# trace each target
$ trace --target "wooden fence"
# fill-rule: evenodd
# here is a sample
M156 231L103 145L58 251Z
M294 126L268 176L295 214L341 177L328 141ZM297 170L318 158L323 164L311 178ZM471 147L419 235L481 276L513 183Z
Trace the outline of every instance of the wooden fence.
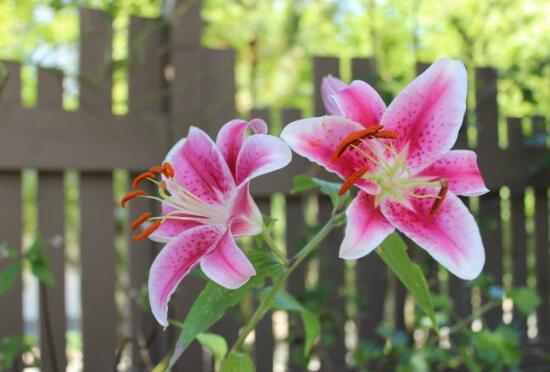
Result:
M112 23L108 16L100 11L85 9L80 10L80 105L78 111L68 112L62 109L62 88L59 71L38 69L38 96L36 108L22 108L19 63L7 63L10 75L0 106L0 194L3 200L0 212L0 239L21 252L22 221L21 200L21 172L25 167L38 171L38 229L46 237L65 235L64 172L71 168L79 172L80 249L83 359L84 371L107 371L115 369L116 352L124 342L119 331L115 298L115 205L113 190L113 170L122 168L132 174L160 162L169 144L186 133L189 124L199 125L212 134L225 122L235 117L234 53L230 50L213 50L200 47L200 7L198 3L190 6L180 20L167 28L161 21L131 17L129 37L130 63L128 72L129 112L123 116L113 116L111 108L112 71L111 54ZM475 69L475 116L478 130L477 151L481 168L491 192L479 200L478 215L486 248L487 262L484 271L501 284L504 275L512 275L513 285L524 286L533 277L543 302L536 315L538 331L537 343L550 337L548 206L549 173L536 167L548 154L544 118L532 118L534 134L543 140L527 146L519 118L507 118L508 148L498 146L497 72L490 68ZM376 255L359 260L354 267L360 312L352 317L346 315L345 273L352 269L336 256L343 231L339 230L332 233L320 249L318 279L331 294L322 309L329 320L323 327L331 336L331 342L321 342L318 351L322 371L350 370L345 361L347 351L344 324L349 321L356 325L360 339L376 339L375 327L387 317L387 298L391 292L395 327L405 328L404 305L407 293L394 280ZM42 322L40 344L43 371L64 370L66 365L65 254L62 245L46 248L56 281L56 286L41 288L47 293L48 303L41 302L40 314L49 313L53 334L49 341ZM155 363L174 341L177 333L171 329L163 332L148 313L142 312L134 298L128 301L131 324L128 341L131 349L131 370L144 370L143 345L149 343L149 354ZM307 171L310 165L295 155L293 162L285 171L266 176L254 183L253 192L262 210L268 214L273 193L290 191L292 176ZM20 278L0 302L0 337L23 333L22 302L22 282ZM304 221L303 207L311 197L286 195L286 240L289 252L295 252L308 233L309 225ZM131 288L136 292L145 283L149 265L160 247L149 241L131 242L128 267ZM256 329L254 345L258 371L273 371L275 341L272 320L267 317ZM171 313L179 319L183 318L204 283L191 276L183 282L171 305ZM324 114L319 89L322 77L328 74L339 75L339 59L330 57L313 58L316 114ZM498 191L504 186L510 189L511 227L511 273L505 270L503 235L505 221L501 216L502 199ZM175 368L180 371L206 372L201 348L195 343L185 353ZM472 294L462 281L450 277L449 288L460 314L469 314ZM371 59L357 58L352 60L352 77L377 85L376 65ZM213 328L231 341L235 339L240 325L233 317L227 316ZM292 276L288 290L298 295L305 287L306 275L303 269ZM283 124L301 117L300 110L289 108L281 111ZM535 194L535 216L526 215L525 192ZM318 201L318 220L325 219L331 207L321 197ZM149 206L135 202L130 208L130 218L140 215ZM502 320L502 311L496 311L485 318L492 327ZM526 219L534 220L534 245L529 249L530 235L526 229ZM249 116L270 119L268 110L257 110ZM457 147L467 147L463 130ZM299 366L288 364L289 371L302 370Z

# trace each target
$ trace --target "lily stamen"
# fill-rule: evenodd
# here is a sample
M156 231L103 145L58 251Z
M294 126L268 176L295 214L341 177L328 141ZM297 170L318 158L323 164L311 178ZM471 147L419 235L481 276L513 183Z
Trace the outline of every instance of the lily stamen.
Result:
M131 185L132 189L136 189L140 183L146 179L153 179L156 177L155 173L149 171L141 173L137 176L136 176Z
M449 187L448 182L445 178L440 180L441 186L441 188L437 198L435 200L430 211L430 215L432 215L437 212L444 200L447 194Z
M334 152L331 157L331 161L336 161L349 146L353 144L357 141L366 137L369 137L384 127L381 125L374 125L368 128L354 132L345 137L337 146Z
M343 195L358 181L369 169L367 165L364 165L364 166L357 170L351 175L347 178L340 188L339 191L339 195L341 196Z
M132 239L137 240L143 240L147 238L149 236L160 226L162 222L161 220L157 220L151 225L142 232L143 233L137 234L132 236Z
M145 191L141 190L137 190L130 192L123 196L123 197L120 202L120 206L123 208L127 207L126 206L126 203L132 199L136 198L137 197L146 195Z
M131 226L131 230L134 231L146 221L151 217L152 217L152 213L148 212L145 212L134 221L132 222Z

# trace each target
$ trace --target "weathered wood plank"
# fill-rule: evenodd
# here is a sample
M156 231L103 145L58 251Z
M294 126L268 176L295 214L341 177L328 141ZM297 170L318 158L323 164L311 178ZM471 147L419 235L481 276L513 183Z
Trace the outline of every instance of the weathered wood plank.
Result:
M371 58L353 58L351 62L352 62L352 78L355 80L362 80L368 83L374 87L377 86L379 78L377 71L376 61Z
M87 173L81 175L80 185L81 235L81 270L83 357L84 371L102 371L113 370L115 363L115 355L117 328L117 315L114 298L115 288L115 249L114 245L115 233L113 184L111 174L97 174Z
M511 189L510 204L510 224L512 236L512 245L511 249L512 257L512 282L514 287L524 287L527 283L527 235L525 223L525 214L524 193L522 189ZM521 325L524 332L526 331L526 319L522 317L516 312L515 317L519 317L518 321Z
M55 282L53 286L40 285L41 308L40 313L40 334L42 367L44 371L57 371L64 370L66 366L66 343L65 286L65 267L64 234L65 229L64 192L63 172L39 172L38 191L38 229L45 239L45 253L49 262ZM62 75L60 71L39 69L38 74L38 107L62 110Z
M0 241L5 244L11 249L15 250L19 260L21 253L21 229L22 217L21 206L22 202L21 197L21 177L19 172L3 172L0 173L0 194L6 196L3 201L0 210ZM23 289L21 275L18 275L11 289L2 295L2 299L0 305L0 340L7 336L19 336L23 334L22 303L22 293ZM13 367L12 371L18 371L22 369L21 363L18 359ZM6 269L6 262L0 259L0 270Z
M326 111L323 102L321 91L321 85L323 78L328 75L332 75L336 77L340 76L339 69L339 59L334 57L313 57L314 99L314 114L317 116L321 116L326 114Z
M490 68L475 68L476 90L476 111L478 127L478 141L479 147L489 147L498 148L498 116L497 93L497 70Z
M347 352L345 343L346 301L343 292L345 285L345 261L338 258L338 252L343 236L341 229L336 229L330 233L320 245L318 249L319 263L319 282L326 294L322 308L323 317L319 356L321 360L321 366L322 370L331 371L342 370L346 367L345 357ZM329 219L332 208L331 202L326 198L320 196L319 203L319 226L321 226Z
M200 41L202 26L201 9L202 11L202 0L177 0L173 1L165 2L166 8L164 12L166 14L170 17L172 34L172 48L177 49L190 49L200 47Z
M0 105L4 107L15 106L20 106L21 102L21 87L20 64L15 62L7 61L2 61L7 71L8 75L8 79L6 83L2 92L0 92Z
M536 205L535 203L535 247L536 269L536 275L537 291L541 299L541 304L537 311L537 322L539 338L547 341L550 340L550 274L548 269L550 266L550 257L548 227L548 188L539 188L535 190Z

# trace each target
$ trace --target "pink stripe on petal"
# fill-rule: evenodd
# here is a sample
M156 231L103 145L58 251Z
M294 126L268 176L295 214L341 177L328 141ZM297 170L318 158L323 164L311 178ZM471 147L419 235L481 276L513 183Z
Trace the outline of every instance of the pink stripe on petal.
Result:
M256 134L247 138L244 143L238 156L236 166L236 177L237 185L247 182L258 176L278 170L288 165L291 160L292 155L290 150L286 144L280 139L274 136L262 134Z
M202 224L195 221L186 221L182 220L166 219L149 237L150 239L157 242L165 243L169 241L169 240L178 236L183 232L191 228ZM169 213L175 209L163 203L162 206L162 214L163 216Z
M352 82L350 86L338 92L333 98L342 115L367 127L377 124L379 124L386 107L382 99L376 91L368 84L362 81L357 80Z
M225 160L216 145L206 133L200 129L195 127L191 127L187 138L179 141L169 152L166 157L165 161L171 163L175 171L175 178L179 184L206 202L218 204L223 202L228 197L235 186L234 180ZM170 189L170 183L168 179L167 183Z
M475 152L468 150L452 150L418 174L418 176L427 177L433 176L435 179L446 178L449 184L449 190L456 195L477 196L484 194L489 191L486 187L477 164L477 157Z
M429 165L449 151L455 142L463 119L466 107L467 81L467 71L461 62L445 58L436 62L409 84L392 102L381 119L381 124L387 129L398 133L398 139L393 142L398 150L408 149L408 156L407 163L414 174Z
M334 97L338 92L347 87L347 85L339 79L332 76L333 75L327 75L323 80L321 86L321 93L324 105L327 111L331 115L337 115L344 116L343 112L341 112L339 108L334 99Z
M200 262L201 268L206 276L218 284L229 289L236 289L240 287L248 281L250 277L256 275L255 269L248 259L237 245L231 233L227 231L212 252L202 258Z
M267 134L267 124L262 119L254 119L248 122L237 119L238 120L233 120L225 124L220 130L216 139L216 143L225 159L233 175L236 176L236 163L238 155L245 140L246 131L249 127L255 134Z
M325 116L304 119L293 122L287 125L281 134L281 138L290 146L293 151L306 158L322 166L329 171L335 173L341 177L346 178L350 176L358 169L365 165L369 165L373 170L378 168L357 151L352 149L345 150L343 154L336 161L332 161L331 158L338 145L344 138L350 134L364 129L364 127L358 123L348 119L338 116ZM356 184L366 192L374 194L378 191L378 187L372 183L364 180L359 180Z
M360 191L357 196L349 206L346 212L347 221L344 239L341 245L339 254L340 258L347 259L356 259L365 256L382 243L387 236L394 231L394 227L386 221L385 217L381 214L380 209L375 207L374 202L374 197L370 195Z
M180 282L199 261L201 258L215 248L216 244L223 235L226 230L223 225L202 225L188 230L169 242L156 257L150 269L148 284L149 297L152 313L160 324L164 326L168 326L167 317L168 307L168 303L177 286Z
M432 217L429 212L433 204L433 199L429 198L422 199L410 197L411 209L404 206L393 200L389 199L382 202L381 207L382 212L389 222L415 242L452 273L460 278L470 280L476 278L480 273L485 263L485 253L478 226L471 213L458 197L449 192L440 207ZM416 194L437 194L438 189L430 188L415 189Z
M230 212L230 227L231 231L234 236L253 236L261 233L263 226L262 214L254 201L249 191L249 184L245 183L237 188L231 201Z

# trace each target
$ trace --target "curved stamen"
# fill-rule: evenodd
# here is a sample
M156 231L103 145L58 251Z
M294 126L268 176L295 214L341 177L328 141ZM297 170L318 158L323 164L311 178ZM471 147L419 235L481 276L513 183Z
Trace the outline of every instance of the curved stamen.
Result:
M348 177L342 185L339 190L339 195L341 196L343 195L358 181L369 169L367 165L364 165L364 166L355 171L353 174Z
M142 240L146 238L150 235L159 227L162 222L161 220L157 220L151 225L141 233L132 236L132 239L137 240Z
M336 161L348 147L357 141L361 139L372 135L384 127L381 125L374 125L368 128L354 132L346 136L337 146L335 150L331 156L331 161Z
M136 177L132 183L132 189L136 189L137 187L143 180L148 179L153 179L157 176L152 172L148 171L140 174Z
M441 186L441 188L437 198L435 200L430 211L430 215L432 215L438 211L446 196L449 188L448 182L445 178L440 180Z
M398 135L394 132L389 130L380 130L373 134L372 133L373 137L383 139L397 139Z
M121 200L120 201L120 206L123 208L125 208L128 201L135 198L139 196L144 196L146 195L145 191L141 190L136 190L131 192L130 192L123 196Z
M163 173L167 178L171 178L174 177L175 172L171 164L167 162L166 162L162 164Z
M131 226L131 230L134 231L146 221L151 217L152 217L152 213L148 212L146 212L144 213L134 221L132 222Z
M155 174L159 174L163 173L163 167L161 166L154 166L150 168L149 171L150 172Z

